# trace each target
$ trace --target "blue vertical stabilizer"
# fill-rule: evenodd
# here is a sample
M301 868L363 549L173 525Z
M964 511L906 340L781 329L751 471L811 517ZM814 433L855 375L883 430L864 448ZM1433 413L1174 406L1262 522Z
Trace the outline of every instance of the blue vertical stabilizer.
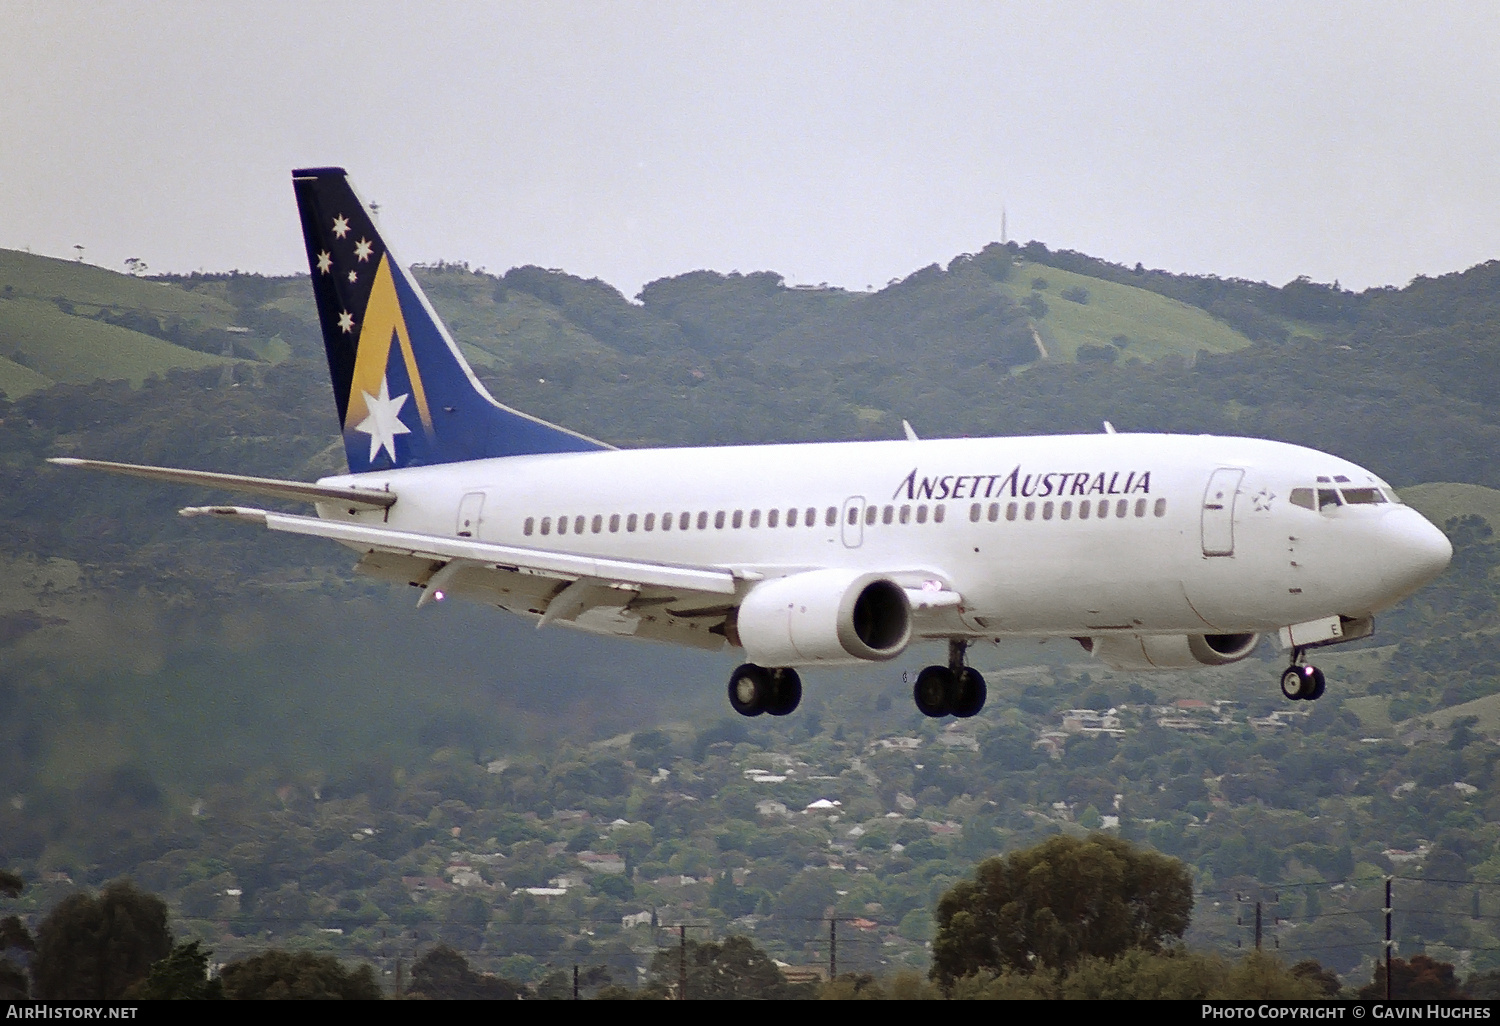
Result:
M395 260L381 238L366 207L353 190L343 168L313 168L292 172L349 468L354 472L449 463L491 457L606 449L610 446L497 404L476 377L414 280Z

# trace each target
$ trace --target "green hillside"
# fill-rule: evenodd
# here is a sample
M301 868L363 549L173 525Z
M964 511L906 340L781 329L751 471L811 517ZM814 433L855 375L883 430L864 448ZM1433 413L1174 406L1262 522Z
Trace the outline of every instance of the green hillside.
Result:
M1201 351L1224 353L1250 346L1251 340L1200 308L1142 289L1095 278L1057 268L1017 261L1009 278L997 286L1019 303L1039 295L1047 309L1036 323L1051 360L1075 361L1080 345L1117 348L1122 359L1134 357L1149 362L1171 354L1193 359Z
M1435 523L1442 524L1454 517L1476 515L1484 519L1494 528L1500 528L1500 490L1471 484L1445 482L1417 485L1401 490L1401 498Z
M220 355L246 334L225 332L235 322L236 308L224 298L191 291L178 286L116 273L98 267L0 249L0 392L12 400L58 383L82 383L97 380L126 380L138 388L146 378L173 370L223 367L236 361Z

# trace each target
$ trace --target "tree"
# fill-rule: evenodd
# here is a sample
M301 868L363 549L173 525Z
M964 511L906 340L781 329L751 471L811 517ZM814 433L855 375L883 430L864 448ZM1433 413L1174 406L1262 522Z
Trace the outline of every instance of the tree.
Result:
M435 999L472 1000L478 999L499 1000L514 1000L521 996L523 989L518 985L500 977L476 972L460 952L445 944L439 944L424 954L413 966L411 989L413 994Z
M171 953L172 939L167 924L168 908L160 898L136 888L128 879L109 883L101 894L76 893L62 900L37 928L37 950L32 970L36 998L55 1000L119 999L133 983L145 978L153 965Z
M220 974L225 997L238 1000L324 1000L328 999L375 1000L382 996L372 968L366 963L355 969L346 969L334 957L303 952L293 953L274 949L260 955L225 965Z
M1104 834L1093 834L1085 840L1060 835L1032 848L986 860L977 867L973 880L960 882L942 896L938 904L931 976L947 985L960 977L1007 969L1027 974L1042 966L1065 972L1083 956L1110 958L1135 947L1158 952L1166 939L1180 937L1188 925L1193 902L1191 878L1181 862Z
M20 918L14 914L0 920L0 1000L20 1000L28 997L29 989L27 978L22 968L4 954L10 949L33 953L36 947L34 939ZM24 881L20 876L7 870L0 869L0 895L7 897L18 897L24 887Z
M220 999L224 997L222 981L208 977L208 962L212 951L202 949L198 940L174 945L168 956L152 966L146 978L127 989L125 998L146 1000L193 1000Z
M1391 965L1391 998L1396 999L1421 1000L1439 1000L1465 997L1452 964L1438 961L1424 954L1416 954L1409 962L1399 958L1393 959ZM1357 996L1361 1000L1380 1000L1386 996L1386 967L1383 961L1376 963L1371 983L1359 989Z
M687 998L694 1000L784 999L793 995L774 962L747 938L736 936L726 939L722 944L690 942L686 945L687 977ZM677 946L661 949L654 957L651 966L652 984L671 990L679 984L681 951Z

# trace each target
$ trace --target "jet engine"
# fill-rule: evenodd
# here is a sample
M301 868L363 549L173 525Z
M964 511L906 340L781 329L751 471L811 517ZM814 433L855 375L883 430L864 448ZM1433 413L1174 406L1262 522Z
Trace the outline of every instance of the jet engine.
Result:
M730 638L742 645L751 661L766 666L779 667L831 662L878 661L895 658L907 647L912 637L911 608L903 587L877 574L841 569L826 569L792 575L756 584L739 606Z
M1079 639L1085 649L1115 670L1166 670L1225 665L1245 658L1255 649L1260 636L1254 632L1228 634L1180 635L1111 635Z

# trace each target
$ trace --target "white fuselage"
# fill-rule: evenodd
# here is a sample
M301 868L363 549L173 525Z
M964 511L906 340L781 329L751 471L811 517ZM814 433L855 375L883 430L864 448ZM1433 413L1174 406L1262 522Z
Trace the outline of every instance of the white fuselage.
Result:
M1445 537L1370 472L1337 457L1289 444L1243 438L1131 434L896 441L610 451L514 457L325 479L325 483L387 488L401 496L390 510L355 513L320 506L320 515L422 534L641 562L727 568L752 581L821 568L850 568L884 574L907 587L957 591L962 603L923 625L925 636L1071 635L1260 632L1334 615L1365 617L1416 590L1443 569L1451 552ZM1320 489L1362 491L1363 500L1307 509L1290 498Z

